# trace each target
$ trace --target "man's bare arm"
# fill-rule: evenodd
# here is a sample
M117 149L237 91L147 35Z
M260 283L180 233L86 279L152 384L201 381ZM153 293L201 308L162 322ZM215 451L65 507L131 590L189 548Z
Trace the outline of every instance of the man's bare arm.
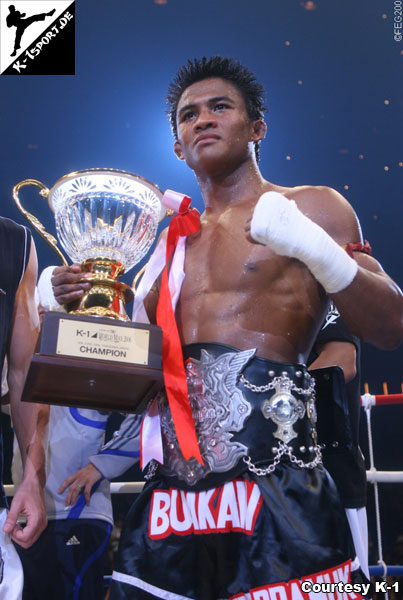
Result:
M355 377L357 372L356 365L356 348L353 343L344 341L331 340L314 347L318 353L317 357L310 365L308 370L334 366L338 366L342 368L346 384Z
M403 342L403 299L402 292L393 280L385 273L380 265L374 258L354 252L354 258L359 266L356 277L346 289L336 294L331 295L333 301L351 331L364 341L386 350L394 349Z
M331 298L351 331L365 341L384 349L393 349L403 341L403 295L400 289L383 270L375 259L355 253L354 260L347 256L341 246L351 242L362 242L360 226L352 207L338 192L329 188L306 187L295 192L289 191L289 200L276 193L266 193L258 201L250 224L246 228L247 233L255 240L271 248L278 254L298 259L306 265ZM295 197L295 203L288 201Z
M403 295L401 290L393 280L387 275L378 261L371 256L360 252L354 252L354 259L358 265L358 271L352 282L343 290L330 296L339 311L347 326L352 332L364 341L386 350L393 349L400 345L403 340ZM337 192L329 188L323 188L322 197L328 212L326 230L339 244L344 245L350 242L362 242L362 233L357 217L350 204Z
M37 273L37 261L35 249L32 241L28 265L17 292L15 302L8 354L8 382L12 420L21 452L24 468L24 478L14 497L4 529L18 543L24 547L29 547L38 537L46 525L46 517L43 493L43 488L45 481L45 461L44 444L50 407L29 403L21 402L21 395L39 331L39 319L35 299L35 289ZM23 530L16 522L20 512L27 516L27 525Z

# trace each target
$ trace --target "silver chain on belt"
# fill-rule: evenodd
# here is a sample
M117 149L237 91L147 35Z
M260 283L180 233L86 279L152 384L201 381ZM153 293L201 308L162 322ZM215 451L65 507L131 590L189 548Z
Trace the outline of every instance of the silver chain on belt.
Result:
M307 462L297 458L293 453L292 447L282 441L278 441L278 446L271 449L275 455L274 460L267 467L261 468L256 466L251 460L250 456L243 457L243 461L248 465L248 470L259 476L264 476L273 473L280 462L283 456L287 456L291 463L302 469L313 469L322 463L322 455L320 445L316 444L308 449L314 452L315 456L311 461ZM310 377L310 382L307 389L302 388L297 386L284 372L281 377L274 377L271 381L266 384L258 386L248 381L242 373L240 376L240 382L248 389L255 393L264 393L269 391L278 390L279 386L283 380L284 376L287 377L287 383L288 389L293 391L300 395L314 398L315 392L315 382L314 378Z
M277 377L273 378L273 380L266 384L258 386L248 381L242 373L240 377L240 382L248 389L256 393L264 393L276 389L277 385L281 383L282 377ZM297 386L290 379L289 389L290 389L301 395L310 396L314 394L315 386L315 381L311 376L310 386L306 389Z
M290 462L303 469L311 469L316 467L322 463L322 459L320 447L316 445L312 448L315 453L315 458L309 462L305 462L294 455L290 446L280 441L278 444L278 448L275 449L276 456L271 464L264 468L257 467L251 460L249 456L243 457L243 461L247 464L248 470L259 476L264 476L273 473L277 466L281 461L283 455L289 456Z

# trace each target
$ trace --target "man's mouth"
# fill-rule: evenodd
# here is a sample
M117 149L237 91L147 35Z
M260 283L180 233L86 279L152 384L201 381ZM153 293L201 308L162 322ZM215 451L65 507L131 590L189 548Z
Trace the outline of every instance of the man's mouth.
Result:
M198 136L195 140L194 145L196 145L200 142L207 141L212 141L220 139L218 135L211 133L206 133Z

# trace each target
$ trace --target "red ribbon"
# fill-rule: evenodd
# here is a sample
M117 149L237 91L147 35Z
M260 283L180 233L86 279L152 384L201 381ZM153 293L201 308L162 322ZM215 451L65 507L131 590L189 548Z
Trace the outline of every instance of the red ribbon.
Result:
M366 239L364 244L358 243L353 243L351 242L343 246L344 248L351 258L354 258L353 253L354 252L361 252L370 255L372 254L372 249L368 241Z
M112 303L111 308L114 312L119 314L120 312L120 300L119 289L119 285L120 284L116 283L113 288L114 290L113 299Z
M119 287L119 283L117 282L114 286L114 291L113 300L111 305L111 309L116 313L120 314L120 304ZM111 278L115 278L117 270L121 268L122 267L122 263L118 261L116 263L112 264L111 273Z
M168 400L179 445L184 458L188 461L192 456L203 466L203 461L198 444L194 421L189 400L181 343L178 331L169 288L168 263L174 252L180 236L187 236L197 232L200 228L200 213L195 209L189 209L191 199L185 195L180 205L178 214L171 219L168 231L166 249L166 263L162 275L161 287L156 316L157 323L161 328L163 333L162 354L164 381Z

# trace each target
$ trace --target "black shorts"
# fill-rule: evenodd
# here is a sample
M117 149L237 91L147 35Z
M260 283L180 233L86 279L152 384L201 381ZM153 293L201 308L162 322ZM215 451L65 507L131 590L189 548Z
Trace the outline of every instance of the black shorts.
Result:
M35 543L29 549L24 549L15 544L24 568L24 587L23 600L98 600L103 597L104 589L103 579L104 575L108 541L111 533L111 525L107 522L96 519L65 519L61 520L50 520L47 527Z
M287 590L298 584L292 582L311 575L314 582L320 577L334 581L351 581L351 566L360 579L348 524L333 482L322 467L310 470L297 468L288 463L279 464L273 474L262 477L247 473L216 488L198 492L179 490L156 480L148 484L129 512L122 532L118 557L112 582L110 600L147 600L158 597L167 600L269 599L269 588L273 583ZM291 595L300 600L309 597L300 593ZM288 593L284 596L278 595L279 600L292 597Z

